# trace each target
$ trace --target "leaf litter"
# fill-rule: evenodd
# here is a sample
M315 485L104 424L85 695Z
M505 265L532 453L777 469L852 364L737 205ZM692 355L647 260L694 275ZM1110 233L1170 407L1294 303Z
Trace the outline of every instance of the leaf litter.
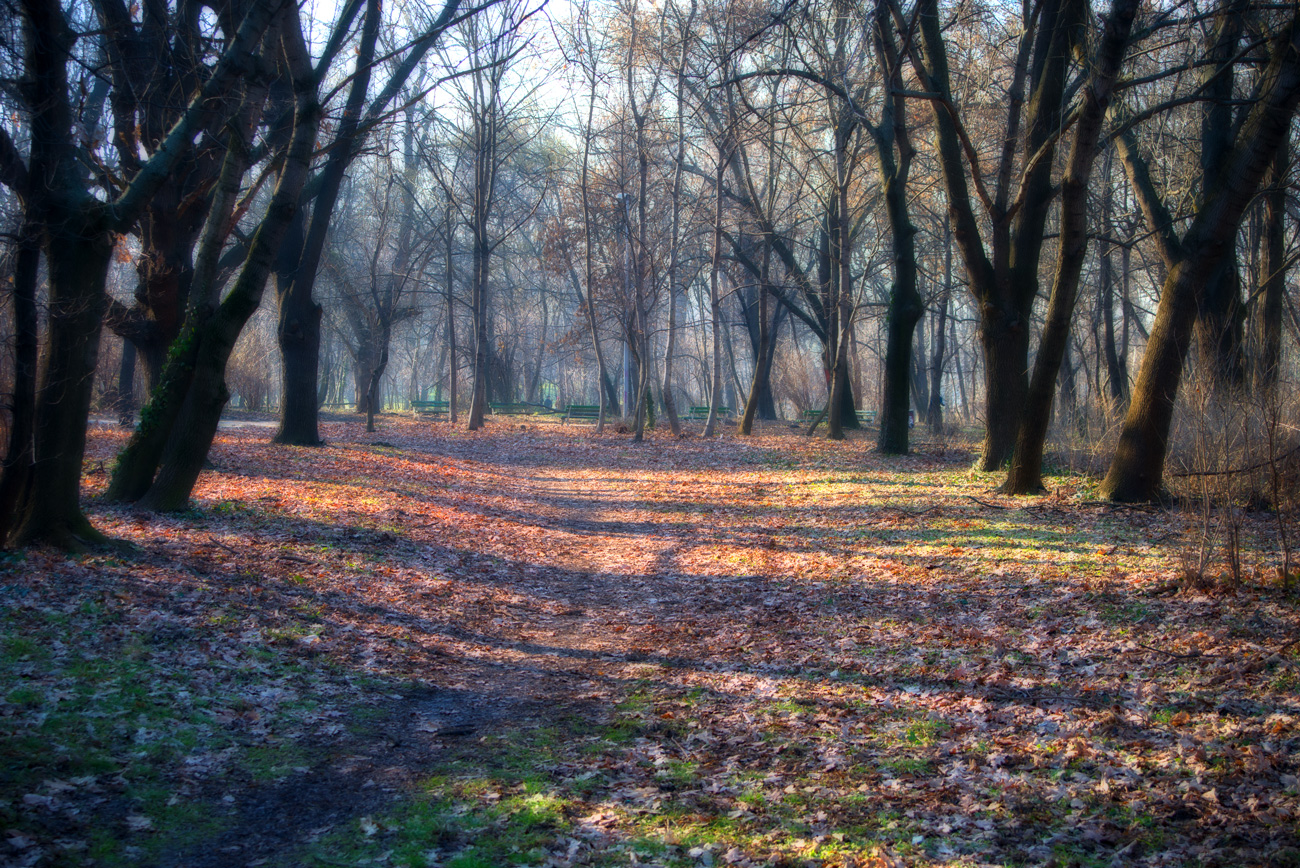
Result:
M1270 518L1250 527L1256 581L1235 593L1167 592L1190 542L1180 513L1115 509L1090 500L1092 480L1060 476L1046 498L1001 498L964 448L926 443L906 459L875 456L866 440L832 444L772 429L752 439L675 440L658 433L643 445L581 429L493 424L473 435L444 424L388 419L380 436L352 424L327 424L325 449L278 447L251 429L222 432L189 512L163 516L94 502L121 433L95 428L86 485L92 520L133 550L73 557L42 550L12 556L2 566L0 864L321 865L1068 865L1297 864L1300 746L1295 602L1267 584Z

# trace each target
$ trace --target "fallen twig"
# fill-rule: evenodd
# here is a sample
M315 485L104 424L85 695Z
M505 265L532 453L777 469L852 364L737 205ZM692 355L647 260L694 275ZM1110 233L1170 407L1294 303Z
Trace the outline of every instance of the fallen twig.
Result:
M989 508L1007 510L1014 508L989 502L984 501L969 495L967 495L968 498L976 503Z

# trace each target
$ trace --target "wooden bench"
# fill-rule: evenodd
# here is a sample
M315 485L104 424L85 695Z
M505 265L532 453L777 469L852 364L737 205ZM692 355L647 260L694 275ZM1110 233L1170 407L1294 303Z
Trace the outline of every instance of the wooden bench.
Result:
M703 421L707 420L710 410L709 406L691 406L686 416L687 420L694 421ZM718 409L718 417L723 418L730 415L729 407L721 406Z
M411 411L417 415L431 415L435 416L448 414L450 405L449 401L416 401L414 400L410 402Z
M598 405L569 404L560 421L567 422L572 420L579 421L589 421L594 422L599 419L600 409Z
M860 424L865 425L871 425L875 424L877 417L877 411L873 410L861 410L857 412L857 417Z

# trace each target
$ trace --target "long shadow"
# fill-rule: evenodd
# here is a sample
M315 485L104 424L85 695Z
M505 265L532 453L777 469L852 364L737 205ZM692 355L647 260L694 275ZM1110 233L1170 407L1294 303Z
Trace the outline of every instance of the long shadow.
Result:
M734 648L708 653L697 647L701 634L737 625L769 635L814 629L825 614L827 626L845 623L835 615L851 611L856 625L911 624L915 651L957 649L977 655L987 653L990 643L979 630L966 638L931 631L933 621L995 625L1009 618L1001 591L963 585L960 603L921 587L878 588L864 582L783 580L722 572L683 576L675 561L688 547L746 543L768 529L753 524L673 537L644 571L572 569L541 558L508 558L476 550L477 538L467 534L462 545L421 539L417 530L400 533L249 510L221 518L220 528L265 546L291 538L297 552L322 544L346 561L374 558L463 586L511 592L517 617L493 632L467 626L459 612L436 606L374 601L393 595L354 595L343 581L320 587L279 586L272 590L277 600L293 599L323 606L323 636L360 624L361 637L384 641L394 626L416 641L401 652L431 673L447 670L463 674L503 701L519 701L520 675L537 689L561 692L566 684L594 681L615 701L649 685L667 695L682 695L685 685L723 674L775 681L782 695L816 694L808 707L815 712L836 701L814 689L845 684L885 694L896 709L931 719L934 713L913 697L934 691L950 695L954 709L971 699L983 703L992 719L1006 712L1012 721L1027 708L1103 712L1113 707L1142 707L1144 698L1117 684L1087 685L1078 677L1019 686L958 677L877 669L874 659L856 664L826 655L805 658L801 651L765 653L762 660ZM161 541L144 547L141 557L166 559L201 572L191 581L239 590L266 579L241 571L236 550L230 565L212 564L176 545ZM626 648L591 649L519 636L520 630L553 624L557 617L579 618L586 629L603 632L616 623L629 626ZM583 518L568 521L568 531L593 538L606 535L641 536L665 529L659 522L633 524ZM762 706L753 694L707 682L700 695L723 708ZM647 617L688 625L690 639L680 643L636 633ZM640 736L674 755L680 754L680 732L646 727ZM752 737L749 726L727 715L712 715L707 724L727 737ZM533 508L580 509L570 497L538 494L529 502ZM960 791L917 792L954 813L961 813ZM1024 791L1050 803L1051 784L1046 776L1023 782ZM1069 583L1048 578L1035 591L1048 600L1064 595ZM901 545L890 557L916 569L934 558L910 555ZM1198 836L1195 813L1172 823L1183 835ZM372 576L371 583L400 594L404 587L398 580ZM865 784L884 786L882 775L872 766L860 773ZM653 582L656 603L634 597L632 590ZM355 778L320 776L319 784L355 787ZM341 659L361 673L369 671L358 651ZM504 511L507 519L528 524L528 508ZM556 616L555 605L583 608L581 614ZM810 543L800 551L851 551L850 547L828 548ZM541 567L545 572L525 586L518 577ZM1046 633L1058 623L1049 612L1037 627ZM1059 551L1072 551L1063 529L1056 532ZM504 606L487 600L480 606L497 614ZM849 507L820 512L818 516L847 514ZM797 752L782 768L801 768ZM512 721L491 721L483 726L511 728ZM955 710L948 719L957 725L964 713ZM322 555L319 566L339 568ZM1025 725L1006 723L1008 733ZM802 528L811 533L817 516Z

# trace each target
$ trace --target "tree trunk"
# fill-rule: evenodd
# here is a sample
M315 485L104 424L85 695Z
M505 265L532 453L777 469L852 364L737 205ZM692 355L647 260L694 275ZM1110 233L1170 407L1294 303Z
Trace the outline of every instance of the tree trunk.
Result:
M48 324L40 368L42 374L36 399L34 457L25 508L14 540L21 546L44 541L69 550L104 541L104 536L92 527L80 508L80 480L86 442L86 430L106 299L105 283L113 246L110 235L92 225L54 221L45 227L48 243L46 260L49 277Z
M349 88L338 131L320 174L320 188L312 202L312 219L305 227L305 237L297 260L281 261L292 269L287 275L277 274L276 291L279 313L276 336L283 363L283 384L279 401L279 425L274 442L302 446L321 446L318 409L316 403L316 379L320 371L321 331L321 306L312 298L334 207L356 147L360 117L365 104L380 23L380 2L367 0L356 57L355 73ZM298 227L291 227L290 251L298 246ZM302 202L298 214L304 214Z
M455 324L453 251L454 241L454 225L452 219L452 206L450 200L445 211L446 238L445 261L446 307L446 330L448 369L449 411L449 422L453 424L457 423L458 403L457 383L458 367L458 353Z
M712 255L710 267L710 312L712 331L712 366L708 416L702 436L708 438L714 435L718 421L718 412L721 399L722 377L722 332L719 284L722 252L723 190L722 182L726 163L726 157L720 145L718 151L715 178L715 202L712 239Z
M304 275L302 261L307 258L306 215L301 208L286 233L287 239L278 253L276 269L277 323L277 342L282 356L282 382L280 420L273 442L303 446L319 446L317 393L322 309L312 298L314 273L310 281ZM323 251L323 232L319 242Z
M772 342L768 318L767 289L770 273L771 246L769 241L765 241L758 291L759 298L758 325L759 329L758 340L755 352L753 375L744 411L738 426L738 433L746 436L751 435L753 422L758 412L762 391L766 385L767 363Z
M927 414L927 423L932 433L938 435L942 433L944 425L944 404L942 396L944 365L947 349L948 312L951 296L951 250L947 249L945 256L945 266L944 287L939 300L939 305L934 328L929 370L930 380L930 400Z
M982 320L979 334L985 362L984 371L986 406L986 431L978 467L985 472L1000 470L1010 458L1014 448L1016 433L1028 390L1026 366L1030 336L1027 323L1017 312L1011 316L986 315Z
M280 4L253 4L199 93L188 103L184 113L114 201L105 202L85 190L84 168L70 135L74 125L69 96L67 65L75 38L61 5L51 0L32 0L23 4L26 53L24 94L31 106L29 174L41 182L32 192L33 214L44 228L49 284L47 339L42 356L36 406L31 492L37 495L26 499L15 540L20 544L46 542L70 549L104 539L86 520L80 506L80 479L99 342L107 299L105 281L117 234L127 231L137 220L210 116L211 105L254 65L253 53Z
M907 185L914 153L906 127L907 107L901 94L903 82L900 58L894 42L893 22L887 2L877 3L875 36L878 52L886 60L891 92L883 101L881 123L871 130L878 151L880 176L890 228L893 276L888 312L883 404L877 447L884 454L907 454L909 450L909 390L915 330L924 312L924 302L919 291L915 247L916 230L910 219ZM924 385L924 366L919 364L920 374ZM923 411L927 402L917 402Z
M196 282L182 326L168 354L167 361L141 415L140 423L117 457L104 499L110 502L133 502L143 497L149 490L184 406L196 369L202 323L215 306L219 295L217 263L231 227L230 220L248 164L248 142L242 137L251 135L266 92L260 89L250 89L228 139L227 151L209 209L199 244Z
M1269 188L1264 200L1264 228L1263 251L1259 270L1262 299L1258 300L1253 320L1252 379L1255 391L1262 394L1273 390L1278 383L1281 357L1281 332L1288 266L1286 246L1286 214L1287 180L1290 162L1289 135L1279 146L1270 173Z
M1237 56L1249 0L1219 0L1214 11L1215 21L1204 58L1210 62L1201 67L1202 84L1200 165L1203 182L1202 201L1210 195L1214 179L1232 145ZM1200 300L1194 337L1199 365L1217 387L1240 386L1245 379L1243 329L1245 316L1239 258L1235 244L1214 272Z
M473 256L473 283L471 293L474 335L474 363L471 400L467 425L470 431L482 428L487 410L489 369L491 363L488 328L488 271L490 259L490 249L483 234L486 230L485 222L481 229L476 226Z
M135 345L129 340L123 338L119 366L117 390L114 403L114 411L121 426L130 427L133 423L136 409L134 389L137 354Z
M13 273L14 372L13 391L9 436L0 477L0 546L6 545L14 528L15 519L28 496L34 452L39 321L36 301L40 258L40 227L27 218L18 235Z

